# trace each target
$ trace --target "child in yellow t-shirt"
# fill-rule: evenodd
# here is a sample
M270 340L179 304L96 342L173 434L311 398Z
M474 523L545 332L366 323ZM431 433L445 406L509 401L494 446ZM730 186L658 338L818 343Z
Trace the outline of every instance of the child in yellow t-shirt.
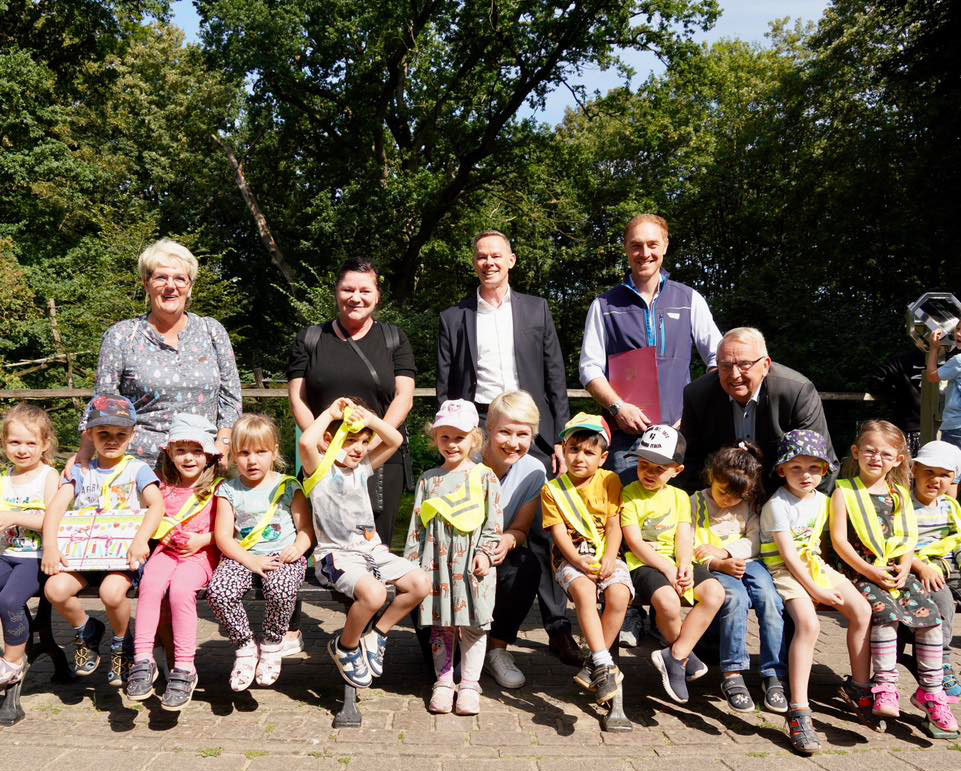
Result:
M610 438L609 428L600 416L579 413L564 426L561 437L567 472L543 487L541 494L543 528L550 531L554 542L552 561L556 581L574 602L579 623L590 650L590 660L574 679L579 685L595 691L597 704L612 699L624 677L613 661L609 650L616 639L634 591L626 564L617 558L622 538L618 515L621 499L621 483L616 473L599 469L606 459ZM604 615L598 613L597 602L600 595L604 597Z
M693 648L709 626L725 599L725 592L719 581L702 565L692 565L692 538L690 498L687 493L669 484L670 480L682 472L686 443L683 436L670 425L656 425L644 433L632 454L638 461L637 480L624 488L621 515L621 525L628 550L627 560L639 600L655 609L657 628L669 645L652 653L653 663L660 673L665 690L673 700L684 704L688 699L687 682L705 675L709 669L693 654ZM681 599L695 606L681 621Z

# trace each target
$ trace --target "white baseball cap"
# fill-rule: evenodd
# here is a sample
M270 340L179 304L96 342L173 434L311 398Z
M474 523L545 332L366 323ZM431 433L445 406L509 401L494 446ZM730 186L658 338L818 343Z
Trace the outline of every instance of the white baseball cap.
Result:
M946 441L935 440L927 443L921 447L917 455L913 460L914 463L919 463L930 468L942 468L950 471L957 477L961 471L961 450Z
M452 427L468 433L479 426L479 417L476 407L473 402L462 399L444 401L437 412L431 428L435 429L443 426Z

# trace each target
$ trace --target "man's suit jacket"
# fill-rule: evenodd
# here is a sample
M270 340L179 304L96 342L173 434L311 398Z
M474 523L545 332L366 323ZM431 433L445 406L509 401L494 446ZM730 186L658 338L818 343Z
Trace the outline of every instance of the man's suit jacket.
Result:
M549 455L569 415L564 362L554 323L546 300L511 290L511 302L515 360L520 388L530 393L540 411L540 423L537 441L540 449ZM475 291L457 305L444 310L440 316L437 356L437 401L460 398L473 401L477 385L476 364L477 358L477 296Z
M755 442L763 452L766 485L772 492L777 483L773 476L778 444L783 435L792 429L811 429L823 435L832 446L821 400L814 385L801 374L785 366L773 363L759 391L755 425ZM721 388L718 371L712 371L686 386L683 395L683 409L680 430L687 442L684 471L676 483L690 493L704 487L703 470L707 456L718 449L737 444L730 397ZM820 489L826 491L832 490L836 471L823 480ZM836 468L837 460L832 447L831 456Z

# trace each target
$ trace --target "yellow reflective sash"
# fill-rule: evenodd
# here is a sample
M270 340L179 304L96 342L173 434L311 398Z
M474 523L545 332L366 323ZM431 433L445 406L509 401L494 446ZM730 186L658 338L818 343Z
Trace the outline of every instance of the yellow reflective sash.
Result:
M849 520L862 543L875 557L874 566L883 568L891 561L914 549L918 537L917 524L909 491L901 485L895 485L893 521L894 535L884 539L880 520L870 495L858 476L850 480L838 480L837 488L841 490ZM901 593L896 589L890 590L892 597L898 597Z
M588 510L586 505L566 473L547 483L547 485L559 510L566 521L576 532L594 546L598 569L606 547L606 537L599 532L594 519Z
M113 472L107 479L102 486L97 510L124 509L130 509L129 502L129 496L120 507L114 507L110 505L110 489L112 485L120 476L126 467L134 458L129 455L124 455L115 467ZM94 507L87 507L91 509Z
M185 524L202 512L213 497L217 489L224 480L223 478L215 478L209 494L202 497L192 494L183 505L175 517L169 517L165 515L157 529L151 537L158 540L163 538L177 526Z
M710 545L727 551L727 543L742 539L740 535L735 534L723 539L711 528L709 506L707 500L707 494L702 490L692 494L692 517L694 524L694 546Z
M466 483L448 495L431 497L421 503L420 516L423 525L427 526L434 517L438 515L455 529L463 533L471 533L483 524L486 516L486 501L482 481L486 473L492 473L488 467L480 463L470 470Z
M363 422L352 418L352 407L346 407L343 411L343 418L340 426L334 435L318 466L310 477L304 481L303 488L305 495L309 496L312 491L329 473L340 453L348 433L357 433L365 427Z
M254 529L249 532L239 543L240 547L245 550L249 550L259 542L263 533L271 523L279 503L285 492L287 486L290 482L299 487L300 485L294 477L284 475L279 482L270 504L267 510L258 522Z
M826 570L826 564L820 555L820 543L823 531L829 518L830 504L830 498L820 494L821 507L809 537L805 540L795 537L794 542L800 560L806 565L814 582L819 586L826 589L831 588L831 583ZM760 548L761 558L767 568L772 571L786 566L775 542L761 543Z
M942 574L944 578L948 578L949 566L945 564L945 558L961 549L961 506L958 501L948 496L942 496L949 504L949 517L955 532L929 544L917 551L917 556L923 561L937 568Z

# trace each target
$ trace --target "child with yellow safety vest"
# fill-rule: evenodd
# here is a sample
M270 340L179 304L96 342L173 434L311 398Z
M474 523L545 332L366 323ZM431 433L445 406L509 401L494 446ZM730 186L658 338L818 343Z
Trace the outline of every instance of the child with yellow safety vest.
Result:
M217 491L217 513L214 526L215 542L223 556L209 584L207 599L213 613L235 647L235 660L229 679L232 691L244 691L256 678L258 685L272 685L280 675L283 642L306 569L305 554L313 543L313 535L307 501L297 480L274 469L283 466L276 426L269 417L246 413L232 426L230 456L239 476L220 485ZM260 644L255 640L243 602L244 595L252 587L254 574L261 577L265 606Z
M620 522L628 552L626 558L639 601L655 609L657 627L668 646L652 653L652 661L661 674L663 686L670 697L681 704L688 701L687 683L705 675L709 668L692 652L725 600L724 589L704 566L691 564L693 554L690 498L686 492L669 484L670 480L682 472L686 445L684 437L670 425L655 425L645 432L629 455L637 459L637 479L623 490ZM681 599L694 607L681 621Z
M942 619L944 690L948 703L958 703L961 696L961 688L950 661L950 649L955 611L955 600L947 582L961 568L961 509L957 500L946 493L961 470L961 451L950 443L942 441L931 441L922 446L913 461L913 504L918 523L918 540L911 568L938 608Z
M89 585L97 586L113 632L108 684L119 688L125 679L133 658L133 638L129 633L130 603L126 593L137 580L149 554L148 540L160 524L164 508L158 477L144 462L125 453L133 437L137 414L133 405L125 396L96 395L87 406L84 435L92 441L96 455L86 466L76 463L48 506L43 523L43 544L42 569L48 576L45 586L45 596L75 630L74 649L74 671L80 677L91 675L100 663L98 648L106 628L102 622L87 615L76 595L83 588ZM128 571L64 571L68 565L59 548L58 533L65 512L70 508L97 510L146 509L142 522L128 550Z
M41 547L40 532L47 503L54 495L58 484L58 474L52 465L56 444L56 436L49 417L41 408L21 403L6 413L0 425L3 453L12 467L11 471L0 470L0 623L2 627L4 648L0 663L0 690L19 681L24 673L26 647L29 637L29 619L24 610L27 600L38 592L41 582Z
M606 459L611 437L608 426L600 416L579 413L565 425L560 436L567 472L544 486L541 493L542 522L545 531L549 530L553 538L552 562L556 582L573 600L581 630L588 644L590 659L575 677L577 684L594 692L597 703L607 702L615 696L624 677L614 662L609 649L617 638L634 591L626 564L617 557L621 542L619 514L622 487L618 474L600 468ZM597 602L602 595L604 600L603 617L598 613Z
M488 467L471 459L483 442L477 410L472 402L460 399L443 402L429 431L444 464L423 473L418 482L404 557L426 570L432 587L420 607L420 624L431 627L431 646L436 678L429 706L430 712L474 715L480 711L480 679L486 653L486 632L492 621L496 592L495 554L503 524L499 480ZM459 641L461 650L461 678L455 697L454 653Z
M885 420L870 420L862 424L847 466L848 478L839 480L832 497L830 523L833 548L846 565L850 579L872 606L870 645L873 670L873 715L879 718L900 716L896 649L898 625L902 625L913 630L919 687L911 698L911 703L926 713L928 730L937 738L958 738L958 725L947 704L943 690L943 643L941 621L937 606L926 593L921 583L911 572L918 535L918 524L908 487L908 465L907 442L901 430Z
M705 465L705 480L710 486L691 495L694 532L694 559L708 568L725 589L726 597L714 623L718 633L722 674L721 690L731 708L741 712L753 712L755 705L741 673L750 667L747 645L748 612L752 608L757 618L760 643L760 663L765 707L772 712L785 713L789 707L782 682L786 679L787 643L783 626L783 601L776 591L771 576L760 560L760 531L759 510L763 492L763 470L760 450L754 444L742 442L737 446L722 448L709 457Z
M828 520L830 499L816 488L831 469L832 459L826 439L814 430L796 429L786 433L779 442L776 472L784 481L762 508L760 554L794 624L794 631L788 655L788 669L791 698L785 728L794 749L802 754L812 754L820 750L820 742L814 730L808 699L808 687L814 652L820 629L815 607L816 603L839 610L848 623L847 644L852 673L843 686L842 696L855 707L859 697L869 688L870 656L868 645L871 611L867 602L849 580L825 563L821 556L821 540Z
M328 641L328 652L346 682L356 687L370 687L373 678L382 675L388 634L395 624L417 607L430 589L427 575L413 563L391 553L387 545L382 543L376 530L368 483L373 475L399 448L403 439L398 430L371 412L359 398L337 398L302 434L300 445L304 474L304 490L310 500L316 541L314 563L319 581L352 599L343 630ZM366 629L387 599L387 583L396 587L396 597L365 634ZM371 451L371 443L375 436L381 440Z
M152 654L164 596L168 597L173 635L174 665L166 679L166 689L161 698L161 706L168 711L180 711L189 703L198 680L194 663L198 623L196 593L207 586L221 556L213 542L213 525L215 514L215 492L223 480L217 476L217 464L221 454L215 447L217 429L205 416L179 412L173 417L160 460L161 489L166 513L153 537L160 542L147 562L139 585L133 663L125 687L125 695L133 701L144 701L153 694L158 671Z

